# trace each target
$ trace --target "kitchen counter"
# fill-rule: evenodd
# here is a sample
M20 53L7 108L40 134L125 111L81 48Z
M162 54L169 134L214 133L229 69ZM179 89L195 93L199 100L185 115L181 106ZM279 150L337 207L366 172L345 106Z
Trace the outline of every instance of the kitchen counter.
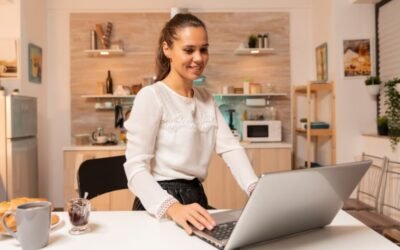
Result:
M103 146L95 145L75 145L67 146L63 147L63 151L83 151L100 150L104 151L113 150L124 150L126 149L126 145L124 144L120 144L116 145L107 145Z
M63 147L63 151L72 151L101 150L105 151L112 150L125 150L127 145L123 144L119 144L117 145L108 145L104 146L90 145L74 145ZM260 143L257 143L241 142L241 145L245 148L292 148L292 146L290 143L282 142Z
M235 209L242 208L245 204L248 198L238 185L222 158L215 153L213 153L210 161L207 178L203 184L208 197L209 203L216 207L230 208ZM77 183L76 173L83 161L90 159L109 157L121 155L125 154L126 144L111 146L94 146L88 145L86 146L74 145L63 148L64 162L64 205L71 198L76 197ZM287 171L292 169L292 148L290 143L242 143L245 150L257 176L268 172ZM133 200L132 193L127 189L117 193L113 193L101 197L92 203L92 207L98 210L131 210Z

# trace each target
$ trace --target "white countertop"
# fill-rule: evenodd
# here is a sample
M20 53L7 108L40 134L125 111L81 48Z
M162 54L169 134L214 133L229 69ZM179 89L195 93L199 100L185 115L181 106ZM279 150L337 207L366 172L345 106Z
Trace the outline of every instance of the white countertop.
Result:
M67 146L63 147L63 151L88 151L93 150L116 151L120 150L123 151L127 148L125 144L120 144L118 145L105 146L87 145L75 145ZM257 143L241 142L241 145L245 148L292 148L292 146L290 143L282 142L260 143Z
M74 236L67 234L71 226L66 212L58 213L63 221L60 225L51 230L48 246L44 249L55 250L86 250L90 249L103 250L115 249L122 250L141 249L190 250L217 250L215 248L195 236L189 236L173 222L169 220L158 221L145 212L138 211L92 212L89 219L91 232L82 235ZM321 229L310 231L264 243L259 244L244 248L256 250L279 249L318 250L357 249L368 250L392 250L399 249L396 245L364 225L345 212L341 210L331 224ZM0 249L15 250L21 249L18 243L13 237L0 235Z

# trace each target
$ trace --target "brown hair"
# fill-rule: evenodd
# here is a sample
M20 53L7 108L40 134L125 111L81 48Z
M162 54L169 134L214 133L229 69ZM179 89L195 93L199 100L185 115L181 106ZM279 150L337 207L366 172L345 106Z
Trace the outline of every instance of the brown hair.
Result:
M178 13L171 19L167 22L162 30L159 38L156 59L156 81L162 80L167 76L170 71L170 59L165 56L163 50L163 42L166 42L171 49L173 45L173 41L177 39L176 34L177 34L177 30L182 28L189 27L202 27L206 31L206 26L200 19L193 15L189 13Z

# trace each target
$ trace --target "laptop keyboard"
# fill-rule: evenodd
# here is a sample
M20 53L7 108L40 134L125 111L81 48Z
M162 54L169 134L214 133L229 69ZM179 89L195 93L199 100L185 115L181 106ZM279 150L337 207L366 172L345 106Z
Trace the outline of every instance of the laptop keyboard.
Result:
M214 227L211 231L206 229L203 232L219 240L221 240L228 239L230 236L236 224L236 221L232 221L234 222L223 223L225 224L220 224Z

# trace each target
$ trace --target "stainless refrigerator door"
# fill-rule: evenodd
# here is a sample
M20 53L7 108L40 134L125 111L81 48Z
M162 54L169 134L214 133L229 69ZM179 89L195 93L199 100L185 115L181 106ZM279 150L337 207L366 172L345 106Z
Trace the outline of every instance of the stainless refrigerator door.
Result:
M11 95L6 97L6 138L18 138L32 136L36 136L37 132L37 101L35 97L22 96L18 95Z
M34 136L22 139L7 139L7 199L11 199L22 196L33 197L38 197L38 175L37 140Z

